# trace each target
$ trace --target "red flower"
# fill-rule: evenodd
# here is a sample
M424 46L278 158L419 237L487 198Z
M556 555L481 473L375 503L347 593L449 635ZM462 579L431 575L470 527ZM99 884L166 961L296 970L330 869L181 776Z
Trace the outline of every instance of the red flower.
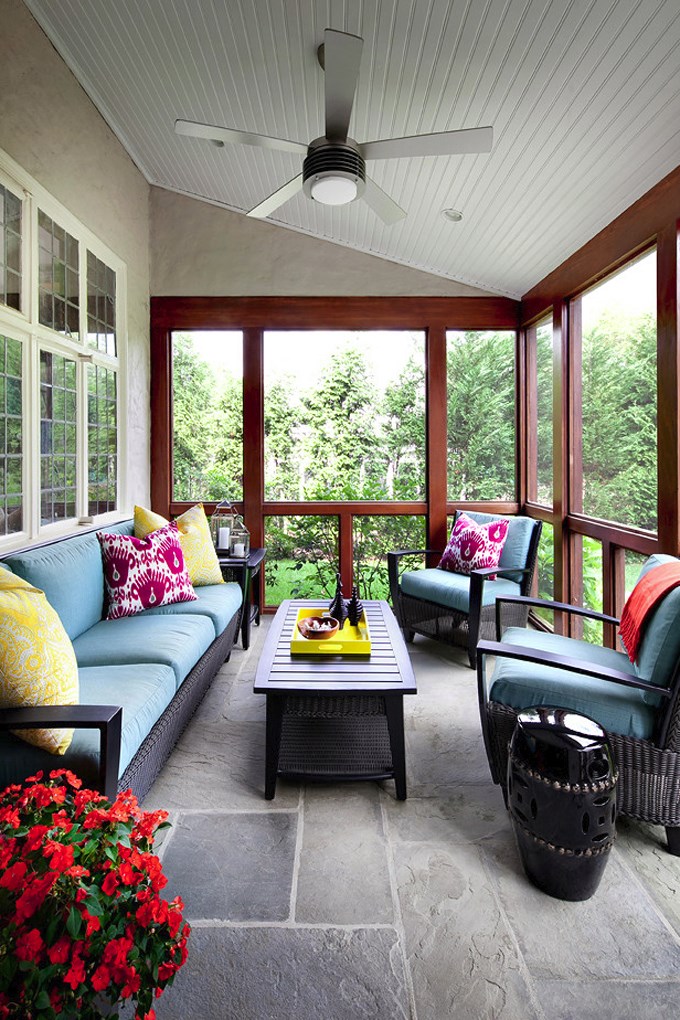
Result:
M92 933L101 929L101 922L99 917L91 915L84 907L81 912L83 919L87 921L85 937L89 937Z
M24 855L32 852L40 847L46 834L49 830L48 825L34 825L29 831L27 835L23 850Z
M78 878L89 877L91 873L89 870L79 865L73 865L67 869L64 873L66 875L73 878Z
M44 856L48 857L50 861L49 867L53 870L62 873L74 865L74 848L71 844L65 845L52 840L48 840L43 851Z
M102 963L94 972L91 979L92 987L97 991L101 991L109 987L111 980L111 975L109 969Z
M24 878L28 869L25 861L17 861L9 867L0 878L0 886L14 892L23 885Z
M33 915L43 902L49 891L57 880L58 876L55 872L48 872L44 876L34 879L21 896L16 900L16 922L20 923Z
M3 823L8 824L15 829L19 828L20 824L20 818L19 811L14 806L8 806L0 808L0 824Z
M52 824L67 833L71 831L73 827L73 823L63 808L53 815Z
M107 896L112 896L117 887L120 885L120 880L114 872L109 872L106 876L102 884L102 890Z
M47 948L47 954L51 963L55 964L64 963L68 960L72 943L68 936L62 935L53 946Z
M82 786L82 780L69 770L65 769L61 769L57 770L50 771L50 778L53 779L59 778L63 776L69 784L75 789L80 789Z
M39 931L35 927L29 931L21 934L16 940L15 955L19 960L32 961L38 962L42 951L44 947L43 939Z
M64 978L64 982L70 985L74 991L81 984L85 982L85 968L84 963L79 954L81 950L78 944L74 950L70 968Z

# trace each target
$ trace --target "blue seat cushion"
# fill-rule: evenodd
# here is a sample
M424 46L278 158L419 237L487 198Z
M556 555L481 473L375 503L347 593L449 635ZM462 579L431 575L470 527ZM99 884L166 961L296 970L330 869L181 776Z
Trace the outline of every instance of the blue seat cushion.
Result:
M194 589L197 597L196 601L181 603L175 603L145 610L144 615L172 616L177 614L200 615L207 616L212 620L216 637L224 631L236 612L240 610L243 599L243 594L238 582L229 582L221 584L201 586Z
M142 662L160 662L173 668L178 688L200 657L215 639L214 627L211 618L203 615L176 614L171 616L152 616L142 613L135 616L108 621L101 621L74 640L73 645L79 667L107 665L127 665Z
M119 778L123 773L140 745L175 694L176 686L174 670L169 666L156 663L136 663L138 664L89 667L79 669L80 703L98 705L123 705L123 711ZM99 734L97 730L75 729L72 743L64 756L52 755L6 732L0 732L0 787L22 780L40 769L46 774L53 769L68 768L78 775L86 786L92 786L97 780L99 760Z
M470 579L468 575L459 574L434 568L403 572L400 581L402 590L405 594L441 605L466 614L469 612L469 599ZM492 605L499 595L520 595L520 586L512 580L500 578L494 581L486 581L483 587L482 602L484 606Z
M32 585L44 591L48 601L57 612L69 637L73 640L102 619L104 602L104 576L100 544L94 531L6 557L5 562L9 568ZM132 520L98 529L110 533L132 534Z
M498 656L490 684L490 699L518 710L541 705L570 709L593 719L606 729L619 734L640 739L652 739L660 697L652 692L631 688L609 681L538 663L523 662ZM558 635L513 626L504 632L502 642L564 655L616 670L637 679L637 675L627 656L621 652Z

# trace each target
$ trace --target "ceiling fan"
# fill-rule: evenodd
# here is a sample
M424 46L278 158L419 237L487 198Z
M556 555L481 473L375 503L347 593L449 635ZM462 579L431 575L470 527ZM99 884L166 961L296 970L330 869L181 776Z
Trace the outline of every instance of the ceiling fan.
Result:
M264 218L302 190L308 197L325 205L345 205L361 197L386 224L392 224L406 216L406 212L365 173L365 161L375 159L464 154L491 151L494 130L489 126L359 143L347 136L357 82L363 43L360 37L326 28L323 43L318 49L318 60L325 73L325 134L307 144L193 121L175 120L175 130L178 134L210 140L216 144L235 143L297 153L304 156L302 172L248 212L247 216Z

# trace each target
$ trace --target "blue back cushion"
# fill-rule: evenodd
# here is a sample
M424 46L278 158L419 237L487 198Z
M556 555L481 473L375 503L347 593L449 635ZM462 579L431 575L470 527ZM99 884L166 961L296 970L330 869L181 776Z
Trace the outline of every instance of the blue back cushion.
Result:
M525 568L532 535L538 523L530 517L493 514L463 510L465 514L479 524L483 524L503 518L508 519L510 523L498 566L505 569L513 567L521 569ZM524 575L517 573L511 575L511 579L517 583L521 583Z
M101 549L95 531L84 535L78 535L40 547L31 549L6 557L4 562L11 570L34 586L44 591L49 602L57 612L69 637L73 640L102 619L104 606L104 579ZM132 520L99 528L102 532L129 534L134 533Z
M680 656L680 587L676 587L669 592L657 606L646 625L635 666L639 677L659 686L669 686L673 672ZM648 558L641 570L640 578L655 567L671 562L677 562L677 558L664 554L654 554Z

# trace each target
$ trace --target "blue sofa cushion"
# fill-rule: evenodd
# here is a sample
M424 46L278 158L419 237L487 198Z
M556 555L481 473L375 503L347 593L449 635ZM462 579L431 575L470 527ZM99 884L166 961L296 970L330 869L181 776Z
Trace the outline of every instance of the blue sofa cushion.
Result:
M490 699L518 710L541 705L570 709L593 719L606 729L616 733L641 739L652 739L659 697L651 692L629 688L613 682L542 664L516 661L498 656L490 685ZM503 643L538 649L570 656L636 676L634 668L624 653L557 635L521 628L510 627L503 633Z
M465 510L465 514L481 525L503 517L509 520L509 526L499 563L499 568L506 569L514 567L520 569L525 568L532 534L536 525L536 520L523 516L516 516L492 514ZM520 584L524 575L517 573L510 579Z
M169 666L156 663L137 663L130 665L118 665L79 668L79 679L82 704L103 705L123 705L123 710L119 779L132 759L139 746L176 693L175 671ZM8 732L0 732L0 788L23 779L41 769L47 774L53 769L68 768L81 777L86 786L93 786L97 780L99 757L99 733L95 730L76 729L71 744L65 756L55 756L26 743Z
M672 678L673 672L680 658L680 586L669 592L658 605L654 611L645 628L636 663L636 669L639 677L659 686L668 686ZM654 554L648 558L641 570L640 578L655 567L672 562L677 562L677 558L664 554Z
M75 639L73 644L78 666L126 665L144 662L161 663L173 667L177 689L197 661L215 639L215 630L211 619L203 615L176 614L171 616L152 616L145 612L132 617L101 621Z
M423 599L467 614L469 610L469 597L470 581L469 576L432 568L404 572L400 580L402 591L407 594L419 599ZM499 595L520 595L520 586L512 580L500 578L494 581L486 581L483 587L482 604L485 606L492 605Z
M104 603L104 577L100 545L95 531L5 557L5 562L10 569L36 587L44 591L49 602L57 612L69 637L73 640L102 619ZM132 521L127 521L99 529L111 533L132 534Z
M178 614L192 615L196 614L209 617L213 623L216 637L222 633L236 612L240 610L243 599L243 594L239 584L235 582L228 582L224 584L200 586L194 589L197 597L196 601L181 603L176 603L145 610L144 615L172 616Z

